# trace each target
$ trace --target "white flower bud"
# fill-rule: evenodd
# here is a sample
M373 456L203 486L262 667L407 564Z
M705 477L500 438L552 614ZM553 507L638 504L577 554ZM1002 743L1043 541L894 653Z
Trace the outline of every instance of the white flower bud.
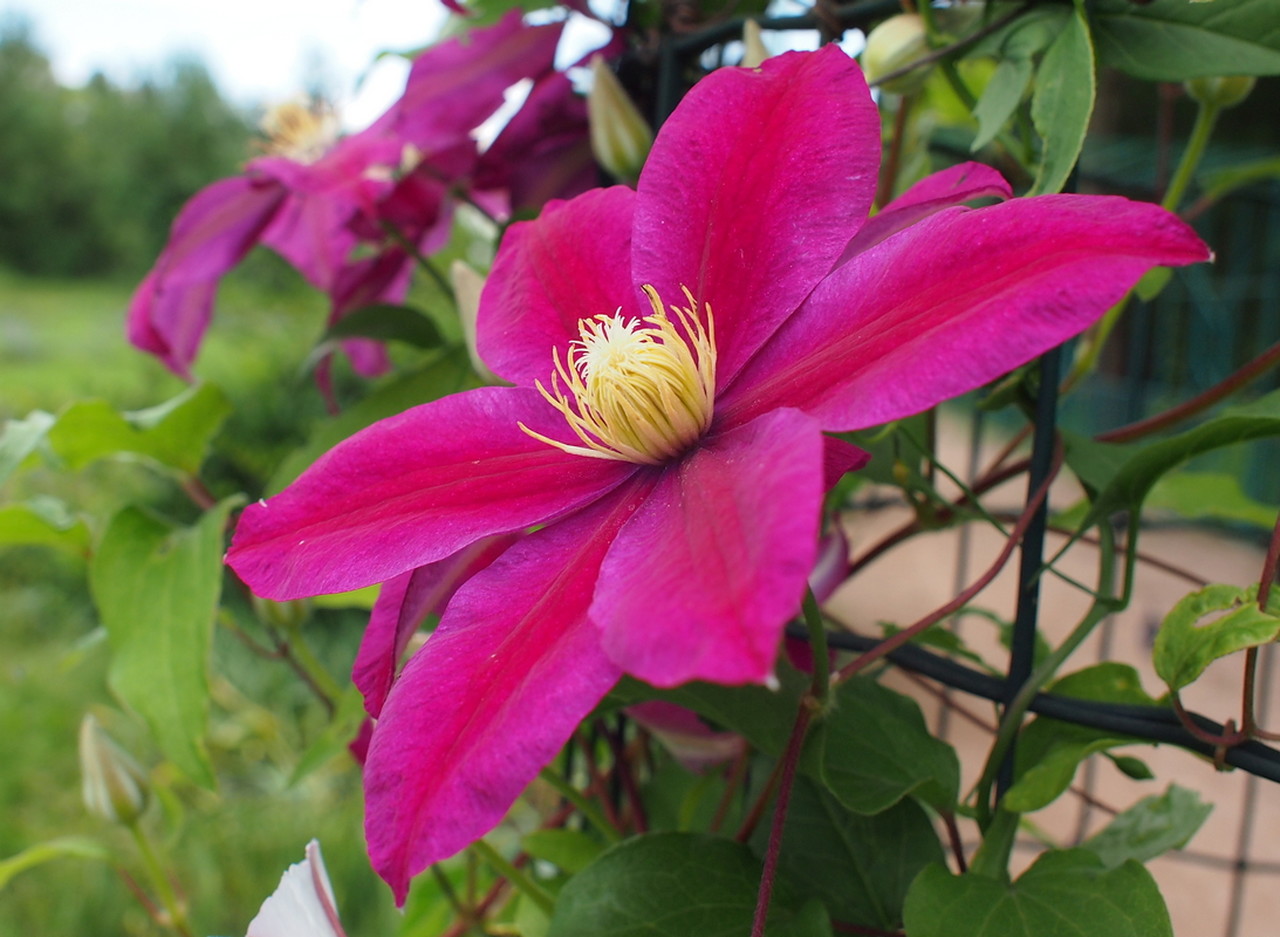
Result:
M926 33L923 22L918 14L899 14L882 22L869 33L860 61L867 81L871 84L916 61L929 51ZM895 94L906 94L919 90L927 79L931 67L922 67L880 84L881 90Z
M137 762L114 742L92 714L87 714L82 721L79 734L79 754L81 763L83 800L90 813L107 821L129 825L136 821L146 808L149 797L149 788L145 772Z
M593 83L587 99L592 150L598 163L617 179L630 183L635 183L653 142L652 130L601 56L594 56L591 61Z

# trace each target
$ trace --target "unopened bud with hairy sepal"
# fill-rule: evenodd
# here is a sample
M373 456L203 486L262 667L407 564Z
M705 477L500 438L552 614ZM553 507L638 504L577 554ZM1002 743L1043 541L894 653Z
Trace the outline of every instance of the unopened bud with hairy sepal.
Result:
M867 81L873 85L878 83L881 90L894 94L908 94L919 90L927 79L931 66L922 66L888 81L882 79L917 61L929 51L926 30L919 14L899 14L882 22L869 33L860 62Z
M1252 91L1256 82L1255 78L1247 76L1211 76L1189 79L1183 84L1189 96L1202 105L1224 108L1231 108L1243 102Z
M79 752L83 782L82 788L84 804L90 813L105 820L128 826L133 824L145 810L149 799L149 784L143 768L109 736L92 714L87 714L81 724L79 736Z
M591 61L593 81L588 97L588 112L591 146L597 162L615 178L632 184L636 181L653 142L653 132L612 71L601 56L595 56Z

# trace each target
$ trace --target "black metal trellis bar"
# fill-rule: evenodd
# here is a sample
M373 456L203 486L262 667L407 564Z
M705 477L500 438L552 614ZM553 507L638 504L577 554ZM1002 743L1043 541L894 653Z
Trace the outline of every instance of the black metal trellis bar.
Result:
M1197 739L1181 725L1171 708L1089 701L1048 693L1038 693L1029 707L1030 711L1059 720L1132 737L1136 740L1173 744L1209 757L1217 756L1214 747ZM888 654L887 658L894 664L971 695L1002 703L1006 693L1006 679L990 675L942 657L916 645L907 645ZM1280 751L1256 740L1226 749L1221 755L1222 761L1250 774L1280 783ZM871 650L881 643L881 639L847 632L828 632L828 645L836 649L860 652ZM1224 726L1193 712L1189 717L1206 733L1221 734ZM791 625L787 634L804 639L808 633L801 625Z

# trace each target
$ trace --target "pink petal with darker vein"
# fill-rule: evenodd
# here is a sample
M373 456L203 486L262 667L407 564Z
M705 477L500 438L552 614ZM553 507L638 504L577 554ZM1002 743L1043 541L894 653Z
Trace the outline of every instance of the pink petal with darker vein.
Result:
M569 343L579 338L578 320L601 314L610 315L620 309L631 316L642 308L649 313L630 275L631 224L635 192L622 186L590 191L572 201L549 204L537 220L513 225L507 232L482 296L477 323L478 347L480 356L495 373L517 384L531 385L535 380L547 381L552 369L552 349L558 349L562 358Z
M814 563L823 477L824 443L814 421L795 410L777 410L705 441L681 461L664 469L657 487L618 537L603 566L591 614L602 630L606 653L627 672L659 687L699 679L731 684L766 682L772 674L784 624L797 610Z
M600 562L616 532L643 499L648 481L638 478L596 506L529 536L458 590L435 633L408 664L388 697L375 731L366 766L366 828L372 862L402 904L411 877L470 844L497 824L523 789L554 756L579 723L614 684L621 673L599 649L599 635L586 616Z
M638 183L633 267L637 285L652 283L668 303L682 301L680 287L686 285L700 302L710 302L716 322L719 379L728 381L749 356L812 289L864 221L874 193L880 153L880 122L859 69L838 47L830 46L818 53L789 53L769 60L759 69L721 68L700 81L661 128Z
M1208 250L1187 224L1154 205L1105 196L1044 196L1010 201L980 209L948 208L880 243L833 271L724 395L718 405L725 419L741 420L779 406L796 406L814 415L825 429L850 431L911 415L986 383L1079 333L1102 315L1152 266L1189 264L1209 258Z
M635 471L631 464L571 455L525 434L517 423L555 439L568 433L563 420L535 391L517 388L482 388L422 405L366 428L328 452L279 495L245 508L226 560L257 594L278 599L345 591L389 579L448 556L484 537L515 531L566 514L600 497Z
M377 718L394 681L397 667L411 638L429 614L441 614L456 590L473 575L486 568L520 536L513 534L480 540L446 559L399 576L383 585L373 609L353 666L353 682L363 693L367 713Z

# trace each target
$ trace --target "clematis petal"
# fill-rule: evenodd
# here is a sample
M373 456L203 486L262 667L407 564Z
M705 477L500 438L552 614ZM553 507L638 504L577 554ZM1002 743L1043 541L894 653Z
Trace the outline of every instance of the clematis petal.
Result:
M481 388L422 405L366 428L330 451L279 495L245 508L226 560L259 596L280 599L344 591L387 580L450 555L483 537L519 530L584 506L625 479L637 467L625 463L570 455L522 432L517 423L556 439L567 432L562 418L535 391L517 388Z
M175 221L166 247L130 302L126 335L134 345L157 356L167 367L189 380L191 366L210 318L218 280L253 248L288 196L280 185L238 176L208 186L189 201Z
M859 69L840 48L830 46L815 54L791 53L768 60L758 69L722 68L703 79L661 128L638 183L633 267L637 285L651 283L668 302L680 301L682 285L713 308L717 335L719 378L727 381L828 270L865 218L874 194L880 149L880 121Z
M833 271L724 394L717 407L726 422L742 421L778 406L795 406L817 417L824 429L848 430L881 424L925 409L984 384L1082 331L1125 294L1145 271L1156 265L1179 265L1206 260L1210 253L1188 225L1154 205L1105 196L1042 196L971 210L953 208L940 212L882 242Z
M552 759L580 721L615 683L621 672L600 650L598 632L586 617L598 568L611 540L653 482L639 476L613 496L518 543L456 593L436 632L406 667L390 693L375 730L366 765L366 829L372 862L402 904L410 878L432 863L452 855L491 829L542 767Z
M619 535L602 568L591 615L602 629L605 651L627 672L657 686L670 686L698 678L733 685L770 679L785 621L797 610L814 563L824 468L824 442L814 420L794 410L781 409L708 440L686 458L663 472L658 486Z
M590 191L569 202L551 202L536 221L515 224L508 230L481 299L477 325L479 355L497 375L520 385L547 380L552 368L552 348L558 349L562 357L569 342L579 338L578 320L600 314L612 314L620 307L634 314L643 301L629 274L632 212L636 193L622 186Z
M379 714L394 680L398 664L411 638L429 613L440 614L456 590L472 576L489 565L519 538L513 534L481 539L446 559L398 576L384 584L374 605L353 666L353 682L363 693L367 713L376 718Z
M957 165L933 174L921 180L867 221L845 248L837 266L899 231L942 209L959 205L972 200L991 197L1003 200L1012 197L1012 191L1008 183L996 170L979 163L968 162Z
M415 58L404 94L394 107L374 126L427 152L451 145L480 125L503 104L505 91L524 78L537 79L551 71L563 27L563 22L534 26L524 24L520 10L511 10L497 23L439 43Z

